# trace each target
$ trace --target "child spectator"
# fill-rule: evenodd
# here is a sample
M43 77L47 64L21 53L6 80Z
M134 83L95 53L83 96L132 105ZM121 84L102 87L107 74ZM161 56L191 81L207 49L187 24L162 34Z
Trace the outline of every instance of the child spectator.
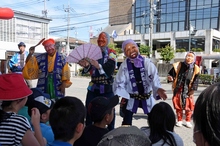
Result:
M183 146L183 142L180 136L178 135L174 132L175 120L175 115L173 110L170 105L165 102L160 102L156 104L155 104L148 116L148 119L149 127L142 127L141 129L149 138L151 140L152 146L156 146L160 145L167 146Z
M40 114L40 126L42 133L43 137L46 138L48 144L54 141L54 136L53 132L51 128L47 123L49 120L49 118L50 112L54 104L54 103L50 98L49 94L43 93L40 89L36 88L32 88L33 94L28 97L27 105L28 107L28 113L31 118L32 114L31 109L33 108L37 108L39 110Z
M72 146L77 139L82 135L84 128L84 122L86 111L86 110L82 102L82 101L75 97L74 97L67 96L58 100L57 100L52 109L50 113L49 122L53 131L55 141L52 142L51 146Z
M88 112L90 115L93 122L93 124L85 127L84 131L82 135L76 142L74 145L75 146L97 146L103 135L104 135L110 131L105 127L108 125L112 122L114 115L114 108L119 102L119 97L117 96L111 97L113 98L108 98L101 96L98 97L94 98L90 103L88 107Z
M194 131L193 135L196 146L220 146L220 95L220 82L217 83L212 85L208 87L203 91L202 92L197 99L193 115L194 127Z
M20 74L14 73L12 74L8 74L0 75L0 100L2 100L1 108L0 113L0 145L15 146L22 144L22 146L41 146L45 145L45 142L42 136L39 124L40 122L40 116L39 111L36 107L31 110L32 114L31 122L35 130L35 134L31 131L31 127L27 118L17 114L18 110L20 110L25 104L27 100L27 97L32 94L32 92L28 87L22 75Z
M98 144L97 146L151 146L151 143L148 137L139 129L135 126L125 125L122 126L117 128L111 131L104 135L102 139Z

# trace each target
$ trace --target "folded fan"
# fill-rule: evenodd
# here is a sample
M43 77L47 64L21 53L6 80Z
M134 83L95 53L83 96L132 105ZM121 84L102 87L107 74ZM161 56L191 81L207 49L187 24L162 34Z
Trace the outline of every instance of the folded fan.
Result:
M70 53L66 59L67 62L72 63L77 63L84 58L88 58L90 59L97 60L102 58L102 53L100 47L94 44L88 43L86 44L84 44L77 47Z

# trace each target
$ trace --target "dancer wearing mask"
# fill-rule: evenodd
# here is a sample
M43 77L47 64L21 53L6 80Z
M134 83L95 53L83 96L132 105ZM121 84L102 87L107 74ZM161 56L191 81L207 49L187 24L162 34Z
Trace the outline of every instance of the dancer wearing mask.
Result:
M161 85L156 66L152 63L150 59L140 56L139 49L137 45L133 40L130 39L123 42L122 48L126 57L125 61L121 65L116 76L113 84L113 88L114 94L122 97L121 104L123 108L124 113L122 125L132 125L132 121L133 113L137 112L138 107L142 108L145 114L148 114L151 110L155 103L155 100L163 99L164 101L167 97L164 89L162 89Z
M191 51L187 53L187 54L184 61L182 62L177 62L173 64L173 68L169 71L168 76L168 82L173 82L172 86L173 92L173 97L172 99L174 107L176 111L178 123L177 121L176 126L181 127L183 124L183 110L185 110L186 120L185 118L186 123L186 127L191 128L192 124L190 123L193 110L194 110L194 103L193 99L194 95L194 91L197 90L198 86L198 79L200 71L200 69L195 63L196 59L196 55Z

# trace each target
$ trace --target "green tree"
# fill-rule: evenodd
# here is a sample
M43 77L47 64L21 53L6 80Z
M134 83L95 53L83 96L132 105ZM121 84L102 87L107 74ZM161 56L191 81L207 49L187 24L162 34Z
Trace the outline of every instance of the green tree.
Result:
M142 45L142 43L139 48L140 52L140 54L145 55L147 55L149 57L151 53L150 51L150 47L146 45Z
M174 54L174 48L172 46L168 45L167 45L163 48L161 48L161 50L160 55L162 60L167 62L167 63L175 57Z
M123 52L121 48L118 48L116 43L111 43L107 46L110 48L116 51L116 55L118 56L119 54Z

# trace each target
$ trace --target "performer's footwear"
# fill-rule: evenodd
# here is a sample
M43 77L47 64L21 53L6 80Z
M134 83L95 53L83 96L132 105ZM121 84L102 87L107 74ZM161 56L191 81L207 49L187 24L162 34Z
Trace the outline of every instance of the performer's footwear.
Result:
M186 127L188 128L192 128L192 124L190 122L186 122Z
M178 121L176 124L177 127L182 127L183 123L182 121Z

